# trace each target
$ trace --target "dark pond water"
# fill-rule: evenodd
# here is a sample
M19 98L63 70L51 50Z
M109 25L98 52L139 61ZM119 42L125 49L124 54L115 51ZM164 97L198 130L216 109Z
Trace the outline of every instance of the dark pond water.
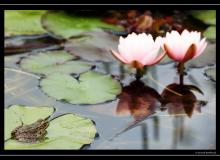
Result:
M117 63L108 63L96 62L96 71L113 75L115 78L120 80L123 86L123 92L117 99L113 101L95 105L74 105L61 102L47 96L39 89L39 77L35 75L22 71L17 63L20 58L29 53L21 53L23 54L5 56L5 107L15 104L20 104L30 106L54 106L56 111L52 118L67 113L74 113L92 119L95 123L99 135L91 145L87 146L83 149L216 149L216 84L205 76L204 72L209 66L197 68L191 68L185 77L185 84L194 85L204 92L204 96L197 91L185 92L186 91L173 83L178 83L179 79L176 73L175 64L171 63L164 65L157 65L148 69L147 73L141 80L142 82L131 83L134 79L134 74L125 72L122 66ZM169 92L164 90L167 85L171 85L174 89L184 92L186 101ZM164 102L162 111L158 96L162 96L167 97L167 102ZM140 104L140 107L135 106L135 103Z

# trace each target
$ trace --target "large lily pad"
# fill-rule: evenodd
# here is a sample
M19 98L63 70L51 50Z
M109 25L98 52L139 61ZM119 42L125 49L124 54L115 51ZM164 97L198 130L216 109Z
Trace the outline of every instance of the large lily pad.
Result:
M191 11L191 15L195 18L198 19L207 24L215 25L216 23L216 10L193 10L195 11Z
M96 129L93 123L90 119L88 119L72 114L68 114L61 116L50 121L48 128L46 129L47 133L46 135L46 139L40 142L34 143L23 143L16 140L10 139L5 142L5 149L9 150L12 149L80 149L83 145L92 143L96 134ZM21 112L24 116L28 116L27 115L31 116L35 113L33 112L31 113ZM41 107L27 107L31 109L29 110L36 109L41 110L42 113L43 111ZM5 113L7 118L7 119L11 118L11 114ZM44 116L39 117L44 119ZM52 107L48 107L49 110ZM11 124L6 123L8 124L6 126ZM39 114L37 115L41 115L43 114ZM15 126L19 126L19 123L18 125Z
M51 33L59 37L66 38L66 39L75 36L77 36L85 32L93 30L97 30L99 28L109 28L117 30L122 28L117 26L108 24L101 21L101 19L94 17L86 16L88 17L78 15L68 14L66 12L62 11L50 11L43 15L42 22L43 27Z
M5 25L4 27L6 36L21 35L29 35L46 33L46 31L42 28L40 20L43 13L44 15L45 11L43 10L5 10Z
M92 64L90 63L78 60L71 61L74 59L76 59L77 58L73 55L69 54L64 51L50 51L52 52L41 53L33 55L28 56L30 57L24 58L22 59L20 64L22 69L27 70L25 71L41 74L48 74L56 72L69 73L74 73L78 74L86 71L92 68Z
M103 31L91 31L93 32L86 33L85 32L84 37L80 38L77 39L73 38L67 41L64 46L66 51L67 51L84 59L92 61L102 61L109 62L114 60L113 56L111 54L110 49L114 49L117 50L118 41L118 37L111 35Z
M44 119L51 115L54 111L54 108L52 107L27 107L19 105L14 105L6 109L5 110L5 140L10 138L11 131L18 126L19 126L23 123L24 124L31 124L41 118Z
M118 95L121 91L121 86L119 82L111 78L110 76L95 72L90 71L85 73L81 74L79 78L73 78L72 76L61 73L55 73L48 76L42 79L40 83L42 90L50 96L63 101L74 104L95 104L104 102L109 101L115 99L117 94Z

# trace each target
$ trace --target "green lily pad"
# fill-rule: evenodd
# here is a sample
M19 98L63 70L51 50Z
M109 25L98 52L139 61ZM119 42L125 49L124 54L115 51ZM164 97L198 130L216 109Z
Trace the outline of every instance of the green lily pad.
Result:
M216 10L194 10L196 11L191 11L191 14L194 18L198 19L207 24L215 25L216 23Z
M210 79L215 82L216 82L216 68L210 68L205 70L205 74L208 78L209 76L209 80Z
M44 10L5 10L5 25L4 27L6 36L23 35L27 35L42 34L47 32L42 28L41 23L40 21L41 17L45 12Z
M16 149L14 150L25 149L80 149L83 145L92 143L97 132L95 127L93 123L90 119L85 118L72 114L66 114L54 119L49 122L49 125L47 129L46 139L40 142L34 143L23 143L16 140L10 139L5 142L5 149L7 150ZM31 113L21 112L24 116L28 116L26 115L32 116L33 112ZM43 111L41 107L27 107L31 109L36 109ZM8 114L8 112L5 113L7 119L11 118L11 114ZM46 107L50 109L52 107ZM6 123L8 124L6 126L11 124ZM38 115L42 115L40 114L38 113ZM15 126L19 126L19 123L18 125ZM43 118L43 116L40 117Z
M66 51L78 56L86 60L95 61L99 61L110 62L115 60L115 59L111 54L110 50L112 49L117 50L118 42L118 37L111 35L103 31L99 31L101 30L97 31L94 31L87 33L84 34L84 37L80 38L74 38L70 39L66 42L64 46Z
M18 126L22 125L22 123L20 119L16 114L14 111L7 109L6 108L5 113L5 125L4 136L4 140L5 140L9 139L11 135L11 131ZM8 116L6 116L6 115L10 115Z
M44 78L40 81L40 85L43 91L49 95L50 96L63 101L74 104L94 104L101 103L115 99L117 94L118 95L121 91L121 86L119 82L111 78L110 76L95 72L91 71L84 73L82 73L78 79L73 78L72 76L61 73L55 73L48 76Z
M73 55L69 54L64 51L50 51L52 52L41 53L33 55L31 55L26 58L24 58L22 59L20 64L21 68L29 72L31 72L39 74L48 74L56 72L60 72L69 74L70 73L74 73L78 74L86 71L92 68L92 64L90 63L78 60L73 60L75 61L72 60L77 58Z
M203 34L203 35L209 39L216 39L216 27L215 26L211 26L207 28Z
M92 30L96 30L99 28L107 28L117 30L121 30L122 28L118 26L108 24L101 21L102 20L96 17L87 17L78 15L68 14L66 12L62 11L51 11L44 14L44 16L42 18L42 23L43 27L51 33L59 37L66 38L66 39L75 36L77 36L85 32L91 31Z
M52 107L27 107L19 105L14 105L6 109L5 110L5 140L10 138L11 131L18 126L20 126L22 123L23 121L23 124L31 124L41 118L44 119L51 115L54 111L54 108Z

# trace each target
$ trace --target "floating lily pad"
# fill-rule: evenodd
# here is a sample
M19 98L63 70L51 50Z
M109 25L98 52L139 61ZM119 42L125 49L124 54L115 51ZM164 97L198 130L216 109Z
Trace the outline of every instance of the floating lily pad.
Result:
M18 126L22 125L22 123L20 119L16 114L14 111L7 109L5 111L5 124L4 135L5 136L4 139L5 140L9 139L11 135L11 131ZM6 116L6 115L10 115L8 116Z
M27 35L42 34L47 32L42 28L40 20L43 13L44 15L45 11L43 10L6 10L5 13L5 25L4 27L6 36L23 35Z
M117 30L119 30L122 28L117 26L108 24L101 21L101 19L95 17L75 15L73 14L67 14L66 12L62 11L50 11L43 15L42 22L43 27L51 33L55 35L66 39L75 36L77 36L85 32L93 30L97 30L99 28L109 28Z
M205 75L211 79L212 81L216 82L216 68L210 68L205 70Z
M111 35L103 31L95 31L87 33L84 34L85 36L81 38L75 39L73 38L67 41L67 42L64 46L66 51L67 51L84 59L92 61L103 61L107 62L114 61L115 59L111 54L110 50L113 49L117 50L118 42L118 37Z
M204 36L208 38L209 39L216 39L216 27L214 26L210 26L210 28L209 26L205 32L204 31Z
M90 119L88 119L72 114L68 114L61 116L50 121L48 128L46 129L47 133L46 135L46 139L40 142L32 143L23 143L16 140L10 139L5 142L5 148L6 150L15 149L19 150L20 149L80 149L83 145L92 143L97 132L95 127L93 123ZM21 112L20 113L24 115L22 116L27 116L31 117L36 112L30 112L32 113L25 112L27 108L31 110L36 110L36 109L44 113L44 109L41 108L43 107L25 107L25 109L20 108ZM11 118L12 115L5 111L5 115L7 119ZM11 125L12 121L8 121L5 126ZM41 118L45 118L43 115L38 113L38 115L41 115L40 119ZM19 124L15 125L12 125L15 127L21 125ZM44 107L50 109L53 107ZM36 119L31 120L36 122ZM18 118L21 118L18 116L17 114ZM51 112L49 115L52 114Z
M27 70L25 71L41 74L49 74L55 72L70 73L74 73L78 74L86 71L92 68L92 64L90 63L78 60L73 60L75 61L72 60L77 58L73 55L69 54L64 51L50 51L52 52L41 53L34 55L30 55L29 57L25 58L22 59L20 64L22 69Z
M44 119L51 115L54 111L54 108L52 107L27 107L19 105L14 105L6 109L5 110L5 140L10 138L11 131L18 126L19 126L23 123L24 124L30 124L36 121L41 118Z
M215 25L216 23L216 11L214 10L193 10L195 11L191 11L191 15L195 18L198 19L207 24L210 24Z
M40 83L42 90L50 96L63 101L74 104L95 104L104 102L109 101L115 99L117 94L118 95L121 91L121 86L119 82L111 78L110 76L95 72L90 71L79 75L81 76L77 79L73 78L72 76L61 73L55 73L48 76L42 79Z

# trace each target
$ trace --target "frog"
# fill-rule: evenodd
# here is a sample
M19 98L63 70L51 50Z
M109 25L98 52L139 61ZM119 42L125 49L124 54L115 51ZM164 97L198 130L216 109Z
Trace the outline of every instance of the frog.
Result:
M46 132L46 130L49 125L49 121L46 119L38 119L37 121L31 124L27 125L25 125L23 124L15 128L11 133L11 139L13 139L23 143L34 143L41 142L46 139L47 130Z

